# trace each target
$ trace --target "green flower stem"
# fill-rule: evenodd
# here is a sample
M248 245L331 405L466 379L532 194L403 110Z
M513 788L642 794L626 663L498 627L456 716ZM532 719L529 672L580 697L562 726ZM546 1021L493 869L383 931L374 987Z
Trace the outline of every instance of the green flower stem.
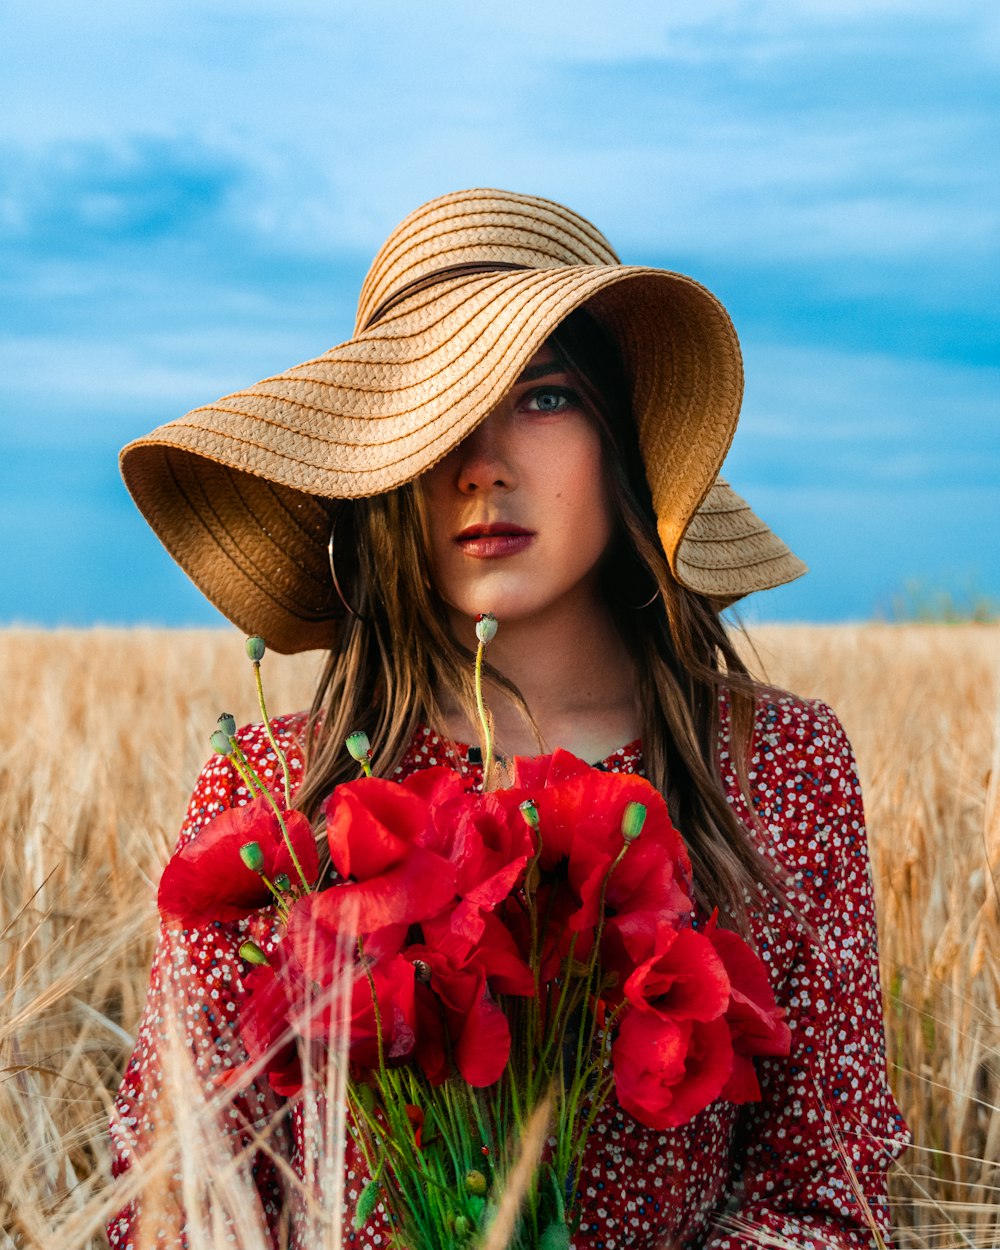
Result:
M475 668L475 690L477 709L480 718L486 749L483 765L483 792L489 791L494 759L493 739L488 716L484 703L482 687L482 669L485 646L484 642L480 642L477 649Z
M265 789L236 742L235 736L229 739L233 751L227 757L242 779L251 797L264 793Z
M444 1112L445 1118L439 1125L442 1136L442 1142L449 1158L456 1186L470 1165L471 1147L466 1131L467 1124L454 1105L453 1098L453 1082L449 1081L438 1088L441 1096L436 1102L437 1109Z
M541 992L540 974L541 970L540 934L535 893L538 877L538 865L543 847L543 840L540 825L536 823L531 829L536 842L535 851L526 871L525 904L528 912L530 937L529 962L533 976L533 996L528 1002L527 1010L526 1047L524 1055L524 1070L527 1076L529 1105L534 1105L536 1091L534 1085L536 1049L535 1041L541 1030L539 1007Z
M613 1074L599 1078L593 1094L592 1103L582 1128L578 1134L576 1145L573 1154L581 1165L590 1131L614 1087L614 1078Z
M373 1011L375 1019L378 1061L379 1072L380 1076L386 1071L381 1017L373 975L365 957L363 939L359 934L357 943L359 958L368 981L372 997Z
M414 1245L434 1246L451 1244L449 1232L457 1200L461 1201L454 1167L442 1167L439 1149L417 1148L413 1126L402 1109L407 1102L419 1106L427 1103L427 1091L415 1074L404 1069L387 1069L383 1067L376 1076L385 1122L375 1120L372 1149L381 1152L381 1158L391 1155L396 1161L382 1181L386 1201L397 1218L401 1228L409 1230Z
M571 939L566 962L567 972L562 979L554 1017L549 1022L548 1039L542 1049L539 1066L544 1068L554 1047L562 1037L564 1030L564 1022L572 1013L572 1008L564 1013L564 1008L575 978L570 971L578 935L574 933ZM561 1055L561 1045L557 1048Z
M608 1017L601 1041L599 1052L591 1064L591 1069L599 1078L588 1115L578 1139L579 1143L578 1151L582 1160L582 1154L589 1134L603 1105L614 1086L614 1072L605 1077L600 1075L603 1071L615 1025L627 1006L624 1000Z
M610 879L622 861L631 843L625 842L602 881L598 920L586 980L586 998L591 997L591 986L597 967L606 919L606 896ZM578 1044L577 1066L579 1070L581 1061L583 1032L581 1028ZM590 1038L591 1042L594 1034L591 1030ZM596 1012L593 1017L596 1021Z
M252 767L233 736L230 740L234 752L228 757L237 769L251 793L256 789L269 803L277 819L282 836L305 893L312 893L311 889L289 835L282 811L272 793Z
M259 705L265 730L273 750L281 766L283 772L285 801L286 809L290 809L292 805L291 798L291 790L290 773L286 757L279 747L273 733L266 709L261 673L260 661L253 662Z
M284 896L265 875L261 872L260 877L263 882L275 899L279 915L282 921L287 921L288 915L288 911Z
M311 893L311 889L289 835L283 815L277 803L268 790L267 796L277 818L281 832L293 864L300 878L305 893Z
M614 1020L620 1012L621 1007L607 1024L602 1035L597 1059L588 1061L586 1057L592 1053L597 1025L597 1011L590 1008L590 1001L606 989L599 976L598 963L606 915L606 896L610 879L623 858L629 843L625 843L606 873L602 882L597 925L591 952L582 977L573 975L573 943L566 964L566 974L552 1030L552 1035L561 1036L576 1007L581 1007L581 1017L576 1041L574 1069L571 1080L563 1079L559 1086L563 1093L557 1101L559 1126L557 1151L553 1164L556 1181L554 1192L560 1220L565 1222L564 1190L560 1188L573 1172L568 1202L571 1210L576 1206L586 1141L597 1115L613 1089L613 1078L602 1078L603 1065ZM571 1128L577 1122L583 1098L589 1086L591 1091L591 1105L582 1130L572 1135ZM569 995L570 983L576 980L579 995ZM564 1062L561 1048L557 1059L560 1065Z

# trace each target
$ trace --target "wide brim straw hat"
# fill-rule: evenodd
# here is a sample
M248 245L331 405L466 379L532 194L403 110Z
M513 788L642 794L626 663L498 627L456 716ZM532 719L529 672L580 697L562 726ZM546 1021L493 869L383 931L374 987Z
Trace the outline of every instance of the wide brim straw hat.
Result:
M380 249L362 286L354 336L322 355L168 423L124 447L121 472L137 505L172 556L221 612L247 632L260 633L275 650L288 653L334 645L345 608L332 582L327 548L338 502L387 492L416 478L450 451L492 411L554 328L582 305L613 335L621 352L662 545L676 579L684 586L723 603L796 579L806 568L718 475L735 431L742 397L743 369L737 336L725 308L709 291L684 274L621 263L606 239L587 221L554 201L478 188L437 198L408 215Z

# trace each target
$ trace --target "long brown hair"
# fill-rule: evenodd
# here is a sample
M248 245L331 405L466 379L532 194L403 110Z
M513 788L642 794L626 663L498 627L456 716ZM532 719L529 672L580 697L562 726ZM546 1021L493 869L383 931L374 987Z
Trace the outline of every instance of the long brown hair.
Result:
M621 363L614 341L588 313L578 310L561 323L549 341L557 356L580 381L583 402L601 431L610 499L617 523L614 541L602 564L602 584L619 630L637 665L645 774L665 795L673 820L684 836L692 858L697 902L708 911L718 907L721 922L747 933L747 905L759 904L764 888L785 897L785 888L726 799L719 756L720 717L728 715L730 757L751 814L748 778L757 687L733 646L717 605L680 585L673 576L659 541ZM339 506L335 528L337 580L350 610L343 624L338 648L329 654L308 718L306 769L297 805L314 820L334 786L358 774L343 745L346 734L363 727L376 746L375 773L386 777L396 769L420 724L443 725L441 698L474 708L473 652L449 633L448 614L430 579L417 486L412 483L385 494ZM487 678L534 723L520 692L500 674L487 666Z

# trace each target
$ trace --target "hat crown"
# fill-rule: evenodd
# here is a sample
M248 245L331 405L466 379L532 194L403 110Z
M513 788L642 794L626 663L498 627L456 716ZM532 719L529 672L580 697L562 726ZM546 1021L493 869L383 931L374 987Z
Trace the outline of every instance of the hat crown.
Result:
M468 265L549 269L568 266L619 265L620 261L610 244L590 222L563 206L549 200L493 189L475 189L453 193L431 200L407 216L390 235L374 259L361 288L355 333L365 330L379 309L401 290L441 270Z

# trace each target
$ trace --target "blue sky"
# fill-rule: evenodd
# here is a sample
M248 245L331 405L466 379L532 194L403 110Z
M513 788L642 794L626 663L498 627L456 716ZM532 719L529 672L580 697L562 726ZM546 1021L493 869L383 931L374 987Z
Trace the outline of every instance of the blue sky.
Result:
M709 285L729 306L744 344L748 378L743 420L727 468L732 482L813 568L800 583L759 597L752 616L837 621L884 611L908 582L1000 597L1000 345L998 339L1000 12L992 2L897 0L704 0L684 15L657 0L616 6L584 0L451 2L275 0L68 3L7 0L0 18L5 67L0 87L0 438L0 512L7 567L0 622L200 624L219 620L149 535L117 477L117 448L161 422L349 337L357 289L375 249L401 216L430 196L472 185L504 186L560 199L594 220L628 261L683 270Z

